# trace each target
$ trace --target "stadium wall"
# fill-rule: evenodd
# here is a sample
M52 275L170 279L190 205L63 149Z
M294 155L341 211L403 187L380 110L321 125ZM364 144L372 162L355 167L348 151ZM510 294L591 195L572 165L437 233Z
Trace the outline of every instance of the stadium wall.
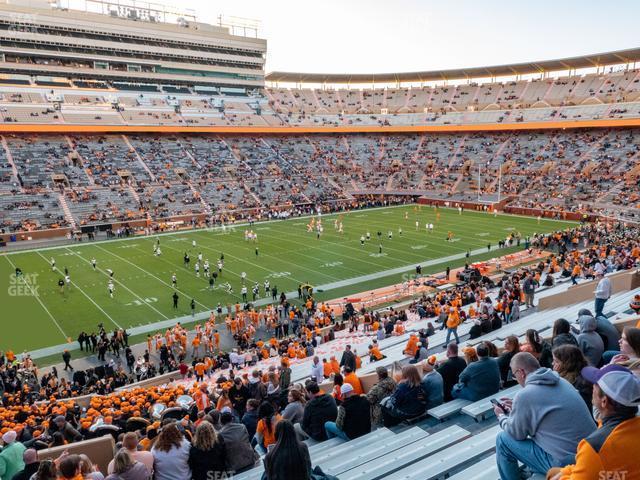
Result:
M435 205L443 207L449 206L453 203L461 206L468 210L482 211L484 207L489 207L493 210L494 208L509 214L549 218L556 218L559 214L563 220L576 221L586 220L591 222L601 218L596 215L588 215L585 219L581 213L564 211L517 207L512 207L507 205L514 197L503 197L500 202L480 202L460 201L437 198L431 198L427 196L423 196L417 199L417 204L428 205Z
M565 306L587 301L593 298L597 282L596 280L593 280L570 286L566 291L551 295L539 298L538 303L538 309L541 311ZM640 273L636 271L624 271L608 276L611 282L612 294L633 290L640 286Z
M67 444L38 451L38 460L41 461L47 459L55 460L65 451L71 454L85 454L91 459L93 463L99 467L100 471L106 473L109 462L113 459L115 451L115 441L111 435L108 435L79 442L74 442Z
M0 124L0 133L165 133L274 134L345 133L409 133L430 132L435 133L450 132L515 131L599 128L640 127L640 118L572 121L542 122L527 122L508 124L497 123L485 124L451 125L373 126L338 126L334 127L320 126L272 127L234 126L193 126L125 125L83 125L61 124L29 124L7 123Z

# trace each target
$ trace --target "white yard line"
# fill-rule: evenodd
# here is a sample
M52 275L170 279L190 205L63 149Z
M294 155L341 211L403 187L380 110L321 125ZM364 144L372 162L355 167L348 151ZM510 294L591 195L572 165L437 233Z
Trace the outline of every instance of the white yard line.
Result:
M338 278L328 274L309 268L303 266L271 254L264 254L260 251L260 256L272 258L278 262L290 264L299 269L303 269L338 281ZM256 268L272 273L272 271L253 262L238 257L228 253L229 258L234 258L240 262L244 262ZM287 276L282 278L288 278L299 284L304 282L291 276ZM215 251L213 247L201 246L208 250ZM205 232L192 232L198 234L205 235ZM254 245L259 247L259 243ZM211 237L203 237L207 239ZM294 252L295 254L299 254L298 252Z
M145 301L142 297L138 295L129 288L122 282L113 277L114 282L120 285L145 305L146 305L153 310L166 319L170 319L164 314L158 310L149 303ZM97 270L103 274L108 278L112 278L108 273L100 268L101 267L96 266L96 270ZM76 255L90 265L92 265L90 261L81 256L81 255L76 253ZM73 250L67 249L71 252Z
M314 287L316 291L319 290L328 291L361 283L378 278L414 270L415 264L403 267L398 267L384 271L369 274L340 281ZM130 335L138 335L157 331L174 325L178 322L185 323L201 320L208 318L208 312L202 312L193 317L188 315L136 327L129 329ZM34 358L42 357L56 353L60 353L64 345L59 345L30 352ZM464 254L456 254L448 257L432 259L422 264L426 267L445 263L452 260L464 258ZM273 301L269 298L264 298L252 303L257 307L271 304ZM292 291L284 293L288 298L296 298L298 292ZM471 252L471 256L475 255L485 253L485 249L478 249Z
M205 228L194 228L176 231L155 233L150 235L135 235L131 237L117 238L89 241L78 243L72 243L68 245L61 245L45 247L36 247L29 249L24 249L4 253L7 255L11 255L19 253L25 253L37 251L43 251L59 249L63 249L70 246L77 247L82 247L104 243L111 243L136 240L143 238L152 238L176 235L187 234L194 232L207 231L222 231L222 226ZM307 219L318 216L314 214L296 217L292 217L282 220L283 219L262 220L254 222L254 224L260 225L286 222ZM381 207L373 207L353 211L369 211L404 207L408 207L416 204L404 204ZM237 224L224 225L226 229L235 228L241 228L249 225L249 223L239 223ZM323 217L329 217L337 215L344 214L344 212L335 212L337 213L324 214Z
M66 341L69 337L63 330L58 322L41 300L38 295L29 284L25 281L24 283L27 285L33 296L38 302L49 316L50 318L63 336ZM5 257L15 271L16 267L7 255Z
M82 288L78 286L74 281L69 282L75 287L97 308L118 328L120 329L122 328L104 309L93 300L93 298L88 295ZM44 257L40 252L36 251L37 254L45 261L45 263L49 264L49 260Z
M178 272L178 273L184 271L182 267L177 266L164 258L162 256L158 256L157 259L167 264L171 267L171 271ZM225 266L223 269L223 271L231 274L241 279L241 275L235 272L230 270ZM184 251L183 249L179 249L169 246L165 244L163 248L177 251L178 252ZM241 300L241 296L237 295L234 293L227 293L237 300ZM211 266L212 270L217 268L217 263L212 263ZM215 283L221 283L223 279L219 276ZM140 248L136 247L134 249L144 253L146 252ZM188 274L193 274L193 270L189 267ZM246 281L256 283L248 277L247 276ZM197 282L197 277L195 277L195 278ZM203 291L200 288L199 291ZM202 278L205 279L204 275ZM168 285L165 281L164 283Z
M35 247L26 249L4 252L5 255L12 255L37 251L44 251L68 248L72 246L73 248L82 247L105 243L110 243L132 241L138 240L142 238L152 238L168 236L189 234L193 232L212 231L222 231L222 226L217 227L199 228L167 232L156 233L146 236L137 235L130 237L87 241L80 243L72 243L68 245L63 245L44 247ZM336 212L327 214L323 214L322 218L331 218L341 215L351 215L361 212L368 212L389 209L406 208L420 205L415 203L350 210L349 212ZM278 219L256 221L255 224L259 225L298 221L318 217L315 214L289 218L284 220ZM546 218L542 218L541 222L556 222L569 223L577 225L578 221ZM496 218L515 217L533 219L534 217L525 215L502 213ZM247 223L241 223L237 224L226 225L225 228L241 228L250 225ZM438 207L442 210L449 210L456 211L454 207ZM484 212L479 212L468 210L470 212L480 214ZM430 205L421 205L425 208L430 208Z
M109 254L114 256L127 263L137 268L148 275L154 278L165 285L178 292L186 297L190 297L195 300L192 295L188 295L182 291L177 288L174 289L172 285L164 281L155 275L147 271L139 266L124 258L118 255L103 248L99 245L95 245L96 247ZM195 303L203 307L209 312L212 308L198 301L195 301Z

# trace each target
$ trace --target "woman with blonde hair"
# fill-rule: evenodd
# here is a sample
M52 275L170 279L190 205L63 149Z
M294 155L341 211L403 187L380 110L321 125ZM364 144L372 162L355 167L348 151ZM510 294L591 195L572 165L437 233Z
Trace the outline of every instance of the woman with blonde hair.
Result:
M381 405L384 427L390 427L396 425L405 420L413 418L422 415L425 410L426 400L424 392L421 384L422 378L416 366L412 364L402 367L402 374L396 389L393 394L383 399Z
M203 421L197 427L192 445L190 449L188 462L192 472L192 480L206 480L220 477L226 470L226 451L224 441L222 437L218 436L212 424L207 421Z
M154 458L154 464L155 480L183 480L191 477L191 472L188 462L190 448L190 444L178 428L177 423L173 422L168 424L163 427L151 451Z
M113 473L108 476L106 480L149 480L151 476L146 466L140 462L134 460L130 455L127 450L123 448L118 452L114 458L114 465Z

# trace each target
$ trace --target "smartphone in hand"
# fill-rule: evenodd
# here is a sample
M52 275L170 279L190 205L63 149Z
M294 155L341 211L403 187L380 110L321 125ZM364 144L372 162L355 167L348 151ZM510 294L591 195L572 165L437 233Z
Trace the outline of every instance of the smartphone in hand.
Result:
M495 398L491 398L493 399L490 399L491 404L498 407L504 411L506 413L508 413L509 409L503 404L496 399Z

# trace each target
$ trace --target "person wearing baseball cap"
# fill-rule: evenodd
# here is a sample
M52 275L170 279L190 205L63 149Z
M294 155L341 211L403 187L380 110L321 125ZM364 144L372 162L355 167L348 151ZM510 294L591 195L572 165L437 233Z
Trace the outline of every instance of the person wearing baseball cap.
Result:
M50 427L49 432L51 435L57 431L61 433L66 441L70 443L73 442L79 441L83 439L83 435L76 430L66 419L64 415L59 415L55 417L54 416L52 424Z
M640 417L636 416L640 405L640 379L627 369L618 365L608 365L602 368L586 367L581 371L583 378L594 384L592 404L600 413L600 427L580 442L578 446L575 464L559 469L551 469L547 474L547 478L555 480L613 478L640 479L640 471L638 464L637 442L640 437ZM604 471L607 477L602 477Z
M338 409L337 417L335 422L327 421L324 426L328 438L339 437L347 441L357 438L370 432L371 430L370 408L369 403L365 396L357 394L352 385L348 383L344 383L341 387L341 392L343 400Z
M422 363L422 367L424 374L422 381L422 385L426 398L425 410L441 405L444 401L444 383L442 377L435 368L437 361L436 355L431 355Z

